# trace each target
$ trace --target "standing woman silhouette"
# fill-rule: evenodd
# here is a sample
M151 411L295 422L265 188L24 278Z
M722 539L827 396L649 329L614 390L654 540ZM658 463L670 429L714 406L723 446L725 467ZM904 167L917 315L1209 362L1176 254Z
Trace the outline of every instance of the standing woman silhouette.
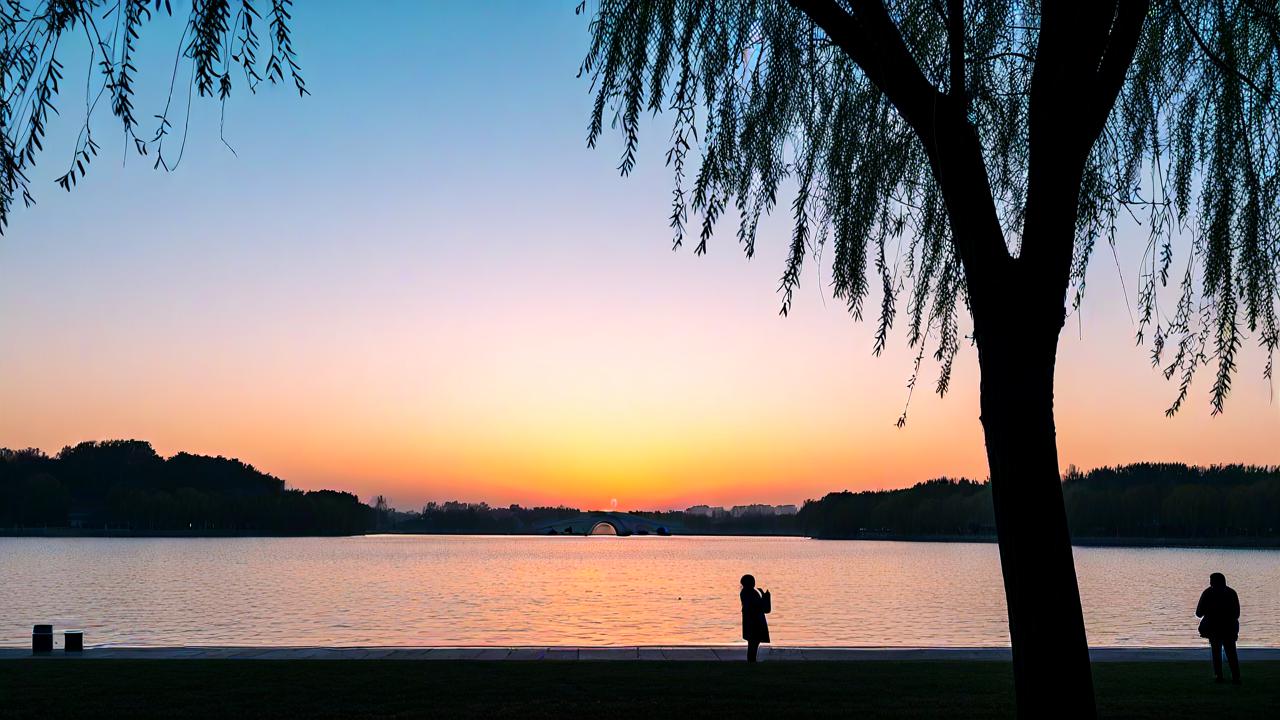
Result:
M740 595L742 607L743 629L743 639L748 642L747 662L756 663L760 643L770 643L768 624L765 615L771 612L771 596L769 590L757 591L755 578L748 573L741 578L742 589Z
M1233 683L1240 684L1241 680L1236 645L1239 633L1240 604L1236 591L1227 585L1224 574L1215 572L1210 575L1210 586L1202 594L1196 608L1196 616L1202 618L1199 633L1210 641L1213 668L1216 682L1223 682L1221 653L1226 652Z

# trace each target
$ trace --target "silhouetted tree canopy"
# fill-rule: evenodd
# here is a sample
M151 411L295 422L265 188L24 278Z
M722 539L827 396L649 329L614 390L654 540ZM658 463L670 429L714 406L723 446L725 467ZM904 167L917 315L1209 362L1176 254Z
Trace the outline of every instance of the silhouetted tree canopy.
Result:
M965 275L977 265L1032 265L1056 250L1025 225L1037 202L1031 141L1039 123L1046 143L1090 142L1075 212L1075 241L1060 265L1069 272L1074 306L1083 300L1088 263L1101 244L1115 244L1123 221L1134 220L1146 236L1138 299L1138 340L1149 342L1152 363L1179 386L1170 414L1181 408L1199 366L1217 365L1210 398L1214 414L1223 409L1242 343L1252 340L1269 355L1264 373L1270 378L1278 340L1276 314L1280 265L1280 118L1280 9L1267 0L1180 0L1100 3L1088 11L1110 13L1100 30L1054 21L1045 37L1041 2L1008 0L843 0L598 0L591 24L592 41L580 72L592 80L595 100L587 137L594 146L608 123L625 141L619 167L625 175L635 166L642 115L669 112L673 125L666 157L675 177L670 221L678 247L692 234L697 254L706 251L720 217L731 212L742 249L754 254L760 217L775 210L787 180L795 186L789 258L780 281L783 314L789 312L805 259L816 256L830 266L831 290L860 319L870 299L878 303L874 353L882 351L892 325L906 321L908 343L920 349L915 371L929 341L940 368L935 390L945 395L962 337L957 313L973 299ZM989 183L978 221L984 231L956 237L936 174L948 168ZM955 130L967 155L940 159L936 137ZM1057 133L1055 127L1083 127L1078 134ZM1060 10L1069 14L1085 7L1066 2ZM1065 42L1078 57L1059 57Z
M1073 536L1080 538L1154 539L1192 539L1210 542L1225 538L1246 542L1251 538L1280 538L1280 467L1233 465L1202 467L1179 464L1140 463L1123 466L1098 468L1085 473L1069 471L1063 481L1066 509ZM814 537L935 536L991 536L995 531L989 483L941 478L898 490L830 493L820 500L806 502L797 519L803 532Z
M504 507L492 507L484 502L432 501L425 504L420 511L394 512L392 529L397 532L414 533L481 533L504 534L530 532L538 525L551 521L575 517L582 513L579 509L562 506L554 507L540 506L527 508L514 504Z
M144 34L157 14L174 15L172 0L0 0L0 232L5 228L16 200L30 206L34 201L28 175L43 151L50 116L68 107L64 91L84 103L84 118L71 157L56 160L66 163L66 171L56 179L59 186L69 191L83 178L100 147L93 134L93 118L105 108L118 121L129 144L139 155L154 156L154 167L170 170L180 158L192 96L215 98L224 104L239 83L253 93L261 83L291 82L300 95L307 93L291 38L291 0L196 0L178 5L180 13L185 7L187 16L181 36L167 39L175 48L172 68L138 68L137 55ZM155 74L168 88L166 103L154 112L135 107L135 95L143 71ZM87 52L88 61L82 68L63 64L68 53Z
M180 453L165 460L145 441L127 440L82 443L67 447L52 458L37 450L0 450L0 527L31 528L75 528L128 530L140 534L168 532L294 534L360 534L373 529L374 511L351 493L328 490L306 491L286 488L284 481L235 459Z
M515 504L504 507L493 507L484 502L433 501L425 504L420 511L387 510L381 529L398 533L450 534L455 533L508 534L558 532L565 526L580 523L589 518L598 518L598 513L564 506L547 506L525 507ZM796 515L754 515L736 516L726 513L712 517L672 510L668 511L629 511L627 515L646 519L666 528L668 532L684 534L757 535L797 535ZM637 534L648 534L651 529L644 527L636 529Z

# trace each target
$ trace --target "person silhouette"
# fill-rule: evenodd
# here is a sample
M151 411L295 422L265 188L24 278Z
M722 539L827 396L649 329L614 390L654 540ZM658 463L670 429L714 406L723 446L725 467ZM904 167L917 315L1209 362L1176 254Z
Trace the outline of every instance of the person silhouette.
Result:
M1236 645L1239 632L1240 605L1236 591L1226 585L1225 575L1215 572L1210 575L1210 587L1204 590L1197 605L1195 615L1201 619L1199 630L1201 636L1210 641L1215 682L1223 682L1221 653L1225 649L1233 683L1240 684L1241 680Z
M742 607L743 631L743 639L748 642L747 662L756 663L760 643L770 643L770 638L766 615L771 612L771 596L769 590L757 591L755 578L748 573L741 578L742 589L740 595Z

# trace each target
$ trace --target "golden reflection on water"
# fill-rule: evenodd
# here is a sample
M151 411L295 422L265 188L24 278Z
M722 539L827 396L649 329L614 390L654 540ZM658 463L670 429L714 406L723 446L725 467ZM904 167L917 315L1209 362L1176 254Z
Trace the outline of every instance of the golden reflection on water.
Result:
M1006 620L995 545L817 541L797 538L372 536L360 538L130 539L0 539L5 578L0 585L0 645L24 645L37 621L86 629L86 642L155 645L600 645L723 644L740 641L738 578L748 571L773 592L772 638L784 645L971 646L1007 644ZM1280 551L1076 548L1076 557L1092 645L1200 645L1191 611L1210 571L1223 571L1240 593L1245 609L1240 644L1280 646Z

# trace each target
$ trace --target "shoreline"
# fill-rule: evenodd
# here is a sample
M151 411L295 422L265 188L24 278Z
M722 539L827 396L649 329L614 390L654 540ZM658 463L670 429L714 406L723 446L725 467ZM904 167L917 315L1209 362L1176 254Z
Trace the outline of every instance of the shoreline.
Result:
M278 534L244 531L137 531L122 529L44 528L0 528L0 538L70 538L169 539L282 538L355 538L381 535L411 537L541 537L574 538L586 535L545 535L541 533L442 532L438 533L400 532L367 533L351 535L331 534ZM1261 537L1186 538L1168 537L1077 537L1072 539L1072 547L1212 549L1280 549L1280 537ZM743 534L717 533L673 534L666 536L644 536L653 537L780 538L785 537L826 541L859 541L937 543L996 543L995 535L924 535L868 534L845 536L808 536L800 534L763 533Z
M121 538L125 539L166 538L191 539L206 538L218 539L225 538L338 538L363 537L374 533L348 535L344 534L297 534L267 533L255 531L213 531L209 530L189 531L137 531L126 529L43 528L0 528L0 538Z
M1160 548L1195 549L1280 549L1280 537L1234 537L1212 538L1142 537L1072 537L1072 547ZM997 543L996 535L918 535L868 534L852 536L820 536L811 539L827 541L873 541L939 543Z
M90 646L81 653L66 653L61 650L34 656L28 647L0 647L0 660L66 661L99 659L158 660L336 660L497 661L512 662L541 661L744 662L746 645L690 645L686 646L450 646L400 647L396 646L340 647L306 646L287 647L267 646L194 646L162 647ZM760 659L793 662L904 662L913 661L1010 662L1010 647L869 647L863 646L821 647L761 645ZM1206 660L1208 645L1201 647L1091 647L1091 662L1188 662ZM1280 661L1280 647L1239 647L1242 662Z

